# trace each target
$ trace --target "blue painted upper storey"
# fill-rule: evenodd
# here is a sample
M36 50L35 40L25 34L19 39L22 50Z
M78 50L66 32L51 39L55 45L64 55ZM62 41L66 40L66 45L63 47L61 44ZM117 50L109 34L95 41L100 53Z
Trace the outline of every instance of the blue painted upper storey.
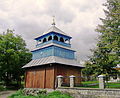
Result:
M56 56L68 59L75 59L74 51L75 53L75 51L71 49L70 39L73 37L71 37L59 29L54 25L50 28L50 29L41 35L34 39L37 41L36 49L32 51L33 56L32 59L37 59L46 57L51 56Z

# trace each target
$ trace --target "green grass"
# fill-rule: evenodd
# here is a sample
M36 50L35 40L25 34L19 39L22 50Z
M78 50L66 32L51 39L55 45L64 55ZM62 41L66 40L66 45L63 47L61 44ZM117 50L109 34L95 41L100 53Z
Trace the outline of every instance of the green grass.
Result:
M106 84L106 88L115 88L120 89L120 82L115 82L113 83L108 83Z
M82 82L82 84L81 88L99 88L99 84L98 83L100 82L96 81L84 81L86 82ZM106 88L111 88L120 89L120 82L116 82L112 83L108 83L104 84L106 85ZM92 84L93 84L93 85L92 86Z
M96 81L84 81L83 83L82 81L82 86L79 88L99 88L99 84L98 83L100 82Z
M68 94L64 94L59 91L54 91L50 93L46 94L41 93L43 94L39 94L36 96L28 95L30 96L25 96L22 90L18 90L15 94L13 94L7 98L74 98Z
M47 97L44 98L74 98L68 94L63 94L59 91L55 91L53 92L52 92L45 96ZM41 98L42 98L42 97L41 96Z
M88 84L100 83L97 81L86 81L81 83L84 85L90 85Z
M95 85L89 86L90 85L86 85L78 87L81 88L99 88L99 85Z

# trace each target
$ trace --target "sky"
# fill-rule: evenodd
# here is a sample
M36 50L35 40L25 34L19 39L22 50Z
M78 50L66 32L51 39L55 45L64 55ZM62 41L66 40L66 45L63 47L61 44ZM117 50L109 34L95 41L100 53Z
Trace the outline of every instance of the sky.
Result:
M36 43L34 40L34 38L40 35L50 28L51 26L52 21L53 17L51 16L55 16L55 18L56 26L63 31L72 37L71 43L73 48L77 51L76 54L79 61L84 61L88 59L88 56L92 55L91 51L90 53L90 49L94 49L96 47L97 39L97 38L99 34L98 32L94 32L98 24L102 24L99 18L104 18L105 16L103 10L105 8L102 4L106 2L106 0L0 0L0 33L7 30L8 28L12 30L15 29L14 33L22 36L22 38L26 41L27 45L27 48L31 49L35 47Z

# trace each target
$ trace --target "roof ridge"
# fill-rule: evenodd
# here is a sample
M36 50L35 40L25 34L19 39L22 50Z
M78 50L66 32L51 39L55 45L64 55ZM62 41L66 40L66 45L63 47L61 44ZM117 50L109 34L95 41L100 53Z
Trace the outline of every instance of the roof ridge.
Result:
M51 26L51 27L42 34L43 35L47 34L53 31L57 33L62 34L68 36L70 36L64 32L54 25Z

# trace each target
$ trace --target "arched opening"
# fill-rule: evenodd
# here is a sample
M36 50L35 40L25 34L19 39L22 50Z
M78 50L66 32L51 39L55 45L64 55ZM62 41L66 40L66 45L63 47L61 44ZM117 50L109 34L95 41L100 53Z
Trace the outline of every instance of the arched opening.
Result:
M70 44L70 40L68 38L67 40L66 38L65 43Z
M58 38L55 34L54 39L55 40L57 40L58 42Z
M64 40L61 36L60 38L60 42L64 42Z
M45 37L43 40L43 43L47 41Z
M52 40L52 36L49 36L48 39L48 41Z
M41 40L39 40L38 39L37 44L40 44L41 42Z

